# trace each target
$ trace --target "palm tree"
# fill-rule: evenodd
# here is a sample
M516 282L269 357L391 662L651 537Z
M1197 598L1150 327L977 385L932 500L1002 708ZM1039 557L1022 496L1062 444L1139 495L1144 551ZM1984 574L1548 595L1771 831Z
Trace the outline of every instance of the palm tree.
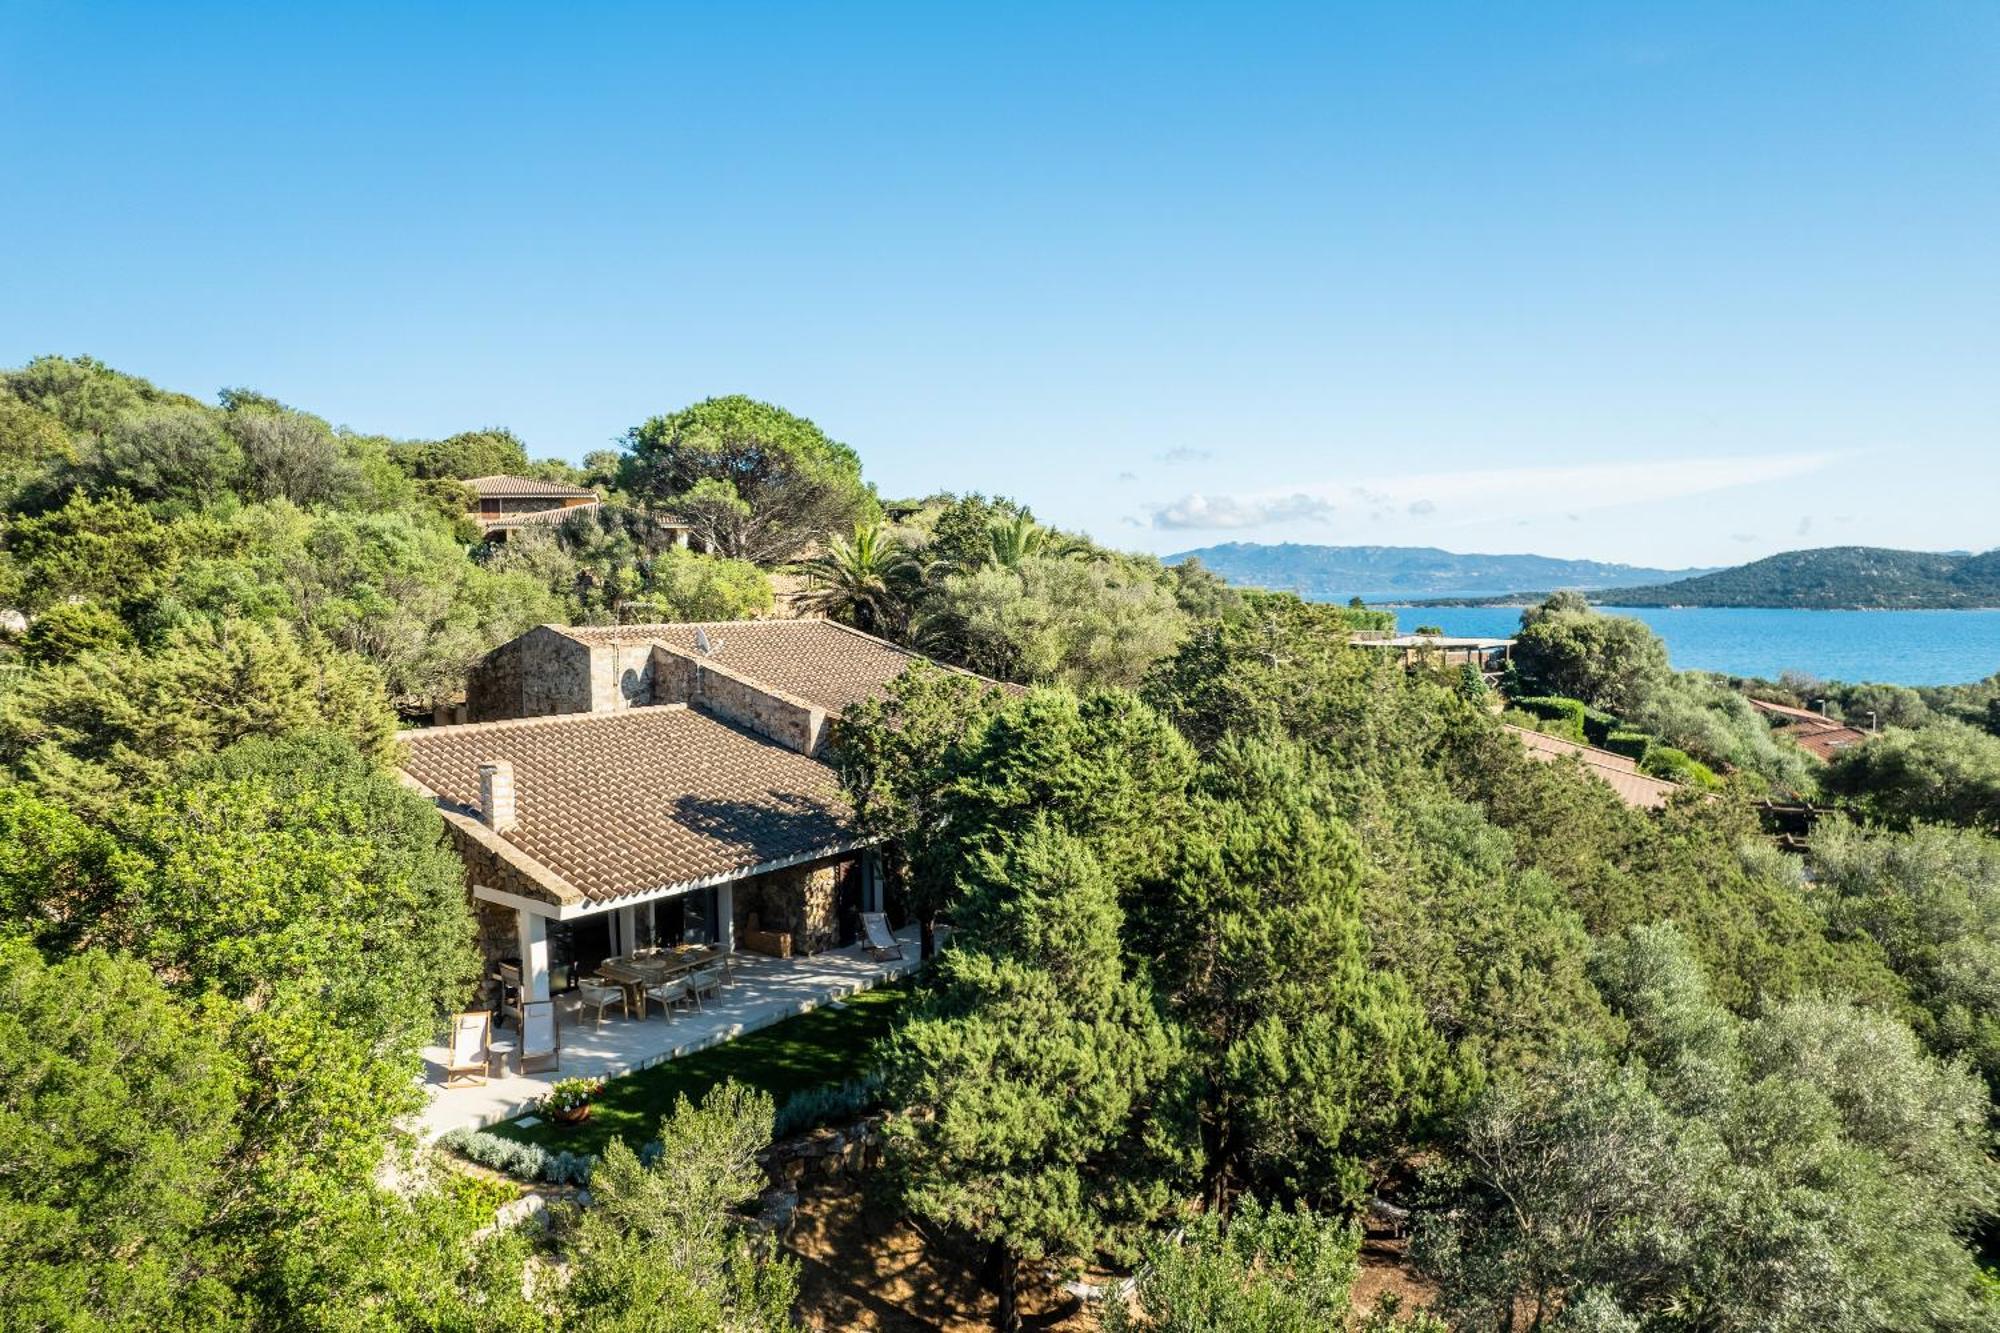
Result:
M989 530L993 563L1008 568L1016 568L1023 559L1050 552L1052 532L1034 521L1029 515L1022 513L1009 520L996 519Z
M826 550L800 566L810 579L808 590L799 599L800 606L868 632L892 637L905 627L909 611L908 596L921 575L916 562L907 549L880 523L856 527L852 537L833 536Z

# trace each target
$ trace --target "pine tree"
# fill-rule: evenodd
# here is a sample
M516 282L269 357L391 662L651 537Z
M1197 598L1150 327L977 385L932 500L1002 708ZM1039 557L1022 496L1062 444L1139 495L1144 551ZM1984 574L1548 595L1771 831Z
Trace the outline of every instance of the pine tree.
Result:
M1041 819L980 858L971 872L958 936L938 964L937 992L891 1046L887 1069L893 1104L908 1108L887 1127L891 1175L909 1212L989 1245L999 1294L998 1328L1017 1328L1017 1280L1023 1261L1070 1258L1088 1252L1120 1218L1159 1160L1155 1119L1182 1051L1143 986L1125 973L1119 935L1122 917L1111 878L1083 840Z
M1163 884L1140 896L1139 948L1159 958L1157 974L1187 1032L1203 1073L1202 1122L1207 1192L1218 1207L1247 1184L1346 1205L1366 1184L1357 1157L1452 1096L1462 1074L1400 977L1371 968L1359 897L1362 878L1358 843L1336 815L1326 766L1293 745L1226 740L1203 772L1174 865Z

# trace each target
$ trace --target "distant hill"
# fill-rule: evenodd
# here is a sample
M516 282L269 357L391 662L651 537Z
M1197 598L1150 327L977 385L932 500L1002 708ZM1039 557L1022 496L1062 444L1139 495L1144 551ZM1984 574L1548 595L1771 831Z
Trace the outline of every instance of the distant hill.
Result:
M1560 559L1530 554L1502 555L1455 553L1432 547L1279 545L1233 542L1166 556L1167 564L1193 558L1236 584L1293 592L1312 600L1343 600L1358 595L1373 601L1452 596L1495 596L1526 588L1564 588L1590 590L1625 584L1663 583L1706 572L1698 569L1659 570L1614 563Z
M2000 549L1977 555L1961 552L1924 552L1851 546L1785 552L1737 567L1679 580L1593 591L1591 600L1609 605L1795 608L1806 609L1935 609L2000 607Z

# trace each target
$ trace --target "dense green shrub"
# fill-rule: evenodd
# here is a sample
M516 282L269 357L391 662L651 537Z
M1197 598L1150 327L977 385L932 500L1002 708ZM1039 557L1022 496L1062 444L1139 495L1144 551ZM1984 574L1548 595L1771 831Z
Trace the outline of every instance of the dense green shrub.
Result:
M1873 821L1903 828L1922 822L1946 823L2000 834L2000 739L1958 722L1938 721L1918 731L1894 729L1837 753L1826 774L1826 788Z
M537 1145L520 1142L474 1129L461 1128L449 1131L438 1139L438 1145L471 1161L528 1183L572 1184L587 1185L595 1159L590 1155L567 1151L551 1152Z
M878 1074L871 1073L861 1077L802 1091L791 1096L775 1112L773 1133L775 1138L785 1138L825 1125L849 1122L866 1114L880 1104L882 1097L882 1080Z
M1543 721L1556 724L1538 728L1582 743L1586 742L1586 719L1592 711L1579 700L1558 696L1529 696L1513 699L1513 705Z
M1643 763L1655 739L1647 733L1629 730L1617 729L1609 732L1600 743L1605 749Z
M1658 778L1708 790L1718 789L1723 785L1721 779L1707 766L1681 750L1665 745L1653 745L1641 761L1641 771Z

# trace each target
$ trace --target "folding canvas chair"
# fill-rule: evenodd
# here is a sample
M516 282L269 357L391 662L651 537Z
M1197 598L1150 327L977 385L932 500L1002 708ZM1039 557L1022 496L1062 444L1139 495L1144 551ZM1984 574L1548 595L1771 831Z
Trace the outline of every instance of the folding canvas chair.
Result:
M901 959L905 957L903 945L895 937L888 927L886 913L861 913L865 936L865 946L873 959L878 961L890 958Z
M446 1067L445 1088L487 1083L491 1013L481 1010L454 1014L451 1041Z
M523 1073L559 1067L559 1036L555 1003L551 1000L523 1002L520 1011L519 1069Z

